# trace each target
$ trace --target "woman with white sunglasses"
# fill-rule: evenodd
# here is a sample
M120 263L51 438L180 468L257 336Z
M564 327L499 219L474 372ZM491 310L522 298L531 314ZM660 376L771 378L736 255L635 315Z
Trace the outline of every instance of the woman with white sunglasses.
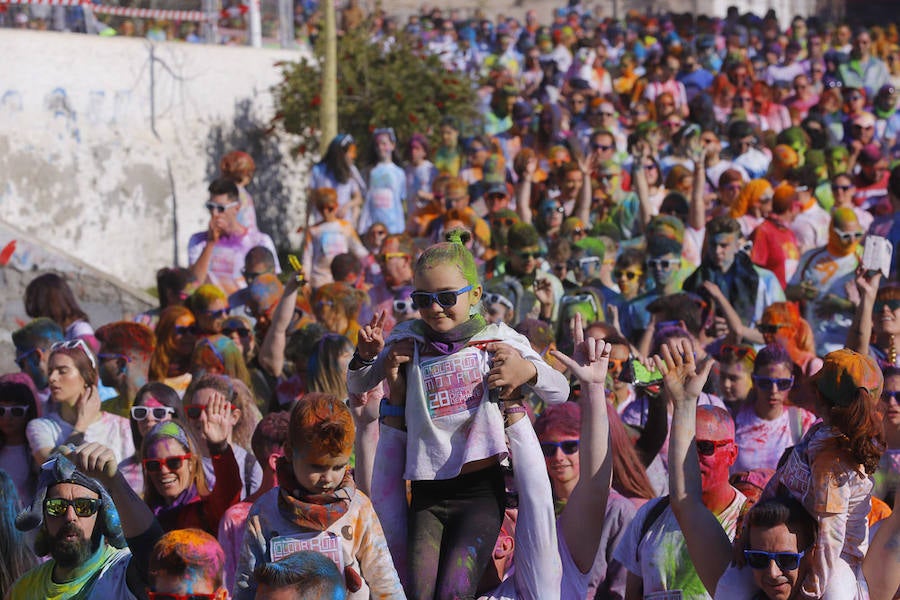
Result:
M87 442L99 442L113 450L118 461L134 454L134 446L127 419L101 410L101 402L98 392L98 372L96 358L82 338L53 344L48 363L48 375L51 404L56 407L56 411L43 418L35 419L28 423L26 433L36 464L45 462L54 449L61 445L78 446Z
M183 415L179 413L180 400L176 391L167 385L159 382L151 382L140 388L136 394L133 406L130 410L130 426L135 449L140 449L144 438L158 423L178 418L183 420ZM138 495L143 496L144 490L143 472L140 457L135 453L119 463L118 469L125 477L130 486Z

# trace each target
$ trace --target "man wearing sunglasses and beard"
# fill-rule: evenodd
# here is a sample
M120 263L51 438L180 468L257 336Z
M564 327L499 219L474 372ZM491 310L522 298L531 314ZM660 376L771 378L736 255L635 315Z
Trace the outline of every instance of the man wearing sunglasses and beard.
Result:
M99 444L89 443L76 449L62 448L68 456L56 454L42 466L34 502L17 516L15 524L20 531L37 530L34 547L37 556L51 555L48 561L24 574L13 584L8 596L9 600L84 600L95 598L128 600L143 597L149 578L147 567L150 550L162 534L162 530L149 508L131 489L121 472L117 470L117 460L112 450Z
M832 219L829 227L828 242L825 246L808 251L800 259L800 267L790 280L786 290L786 297L792 301L805 300L805 319L812 325L817 355L823 356L844 346L847 329L852 322L855 306L849 299L846 290L846 284L853 282L859 263L860 242L865 234L852 208L838 207L832 213Z

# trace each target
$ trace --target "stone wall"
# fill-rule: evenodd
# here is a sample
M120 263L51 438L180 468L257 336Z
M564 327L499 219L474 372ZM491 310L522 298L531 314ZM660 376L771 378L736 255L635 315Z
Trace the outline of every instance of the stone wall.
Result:
M246 149L258 162L258 178L248 187L257 202L260 226L283 246L290 245L290 234L301 222L300 202L304 187L304 169L289 156L291 140L267 134L274 113L271 87L280 80L279 61L297 60L299 52L171 43L152 43L146 40L0 29L0 54L3 62L0 95L0 215L9 224L118 279L140 288L152 287L158 267L185 263L188 236L205 228L209 217L203 206L209 181L217 174L219 157L230 149Z

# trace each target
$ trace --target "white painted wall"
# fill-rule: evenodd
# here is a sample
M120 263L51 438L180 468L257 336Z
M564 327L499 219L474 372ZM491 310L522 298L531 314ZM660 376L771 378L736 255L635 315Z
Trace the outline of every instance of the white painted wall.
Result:
M283 139L278 143L259 135L273 116L273 100L270 89L281 77L275 62L298 59L298 52L151 42L145 40L9 30L0 32L0 218L129 283L144 288L154 285L156 269L173 263L176 242L181 265L186 261L186 242L191 233L204 229L209 217L203 207L210 178L214 176L219 156L236 145L254 146L273 165L264 178L279 180L278 197L268 197L264 189L256 190L263 223L276 221L282 235L299 224L297 205L302 188L299 166L281 155L290 142ZM174 237L175 215L179 233Z

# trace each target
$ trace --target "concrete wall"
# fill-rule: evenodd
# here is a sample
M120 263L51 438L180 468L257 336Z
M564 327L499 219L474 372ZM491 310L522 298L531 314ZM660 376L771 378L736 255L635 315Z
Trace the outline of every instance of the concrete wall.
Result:
M65 277L79 303L88 315L95 328L106 323L123 319L127 319L156 305L156 301L146 294L59 250L44 240L40 240L0 220L0 373L16 372L18 368L14 363L14 350L11 337L12 332L29 322L23 303L25 288L32 279L48 271L59 273Z
M208 183L217 173L219 156L232 149L245 149L257 160L259 177L249 187L257 203L261 228L286 246L289 232L297 228L303 169L286 154L292 140L264 135L274 111L270 88L280 80L277 62L298 59L296 52L152 42L147 40L8 30L0 30L0 189L0 219L129 284L143 288L152 287L157 268L186 261L186 243L191 233L205 229L209 217L203 207Z

